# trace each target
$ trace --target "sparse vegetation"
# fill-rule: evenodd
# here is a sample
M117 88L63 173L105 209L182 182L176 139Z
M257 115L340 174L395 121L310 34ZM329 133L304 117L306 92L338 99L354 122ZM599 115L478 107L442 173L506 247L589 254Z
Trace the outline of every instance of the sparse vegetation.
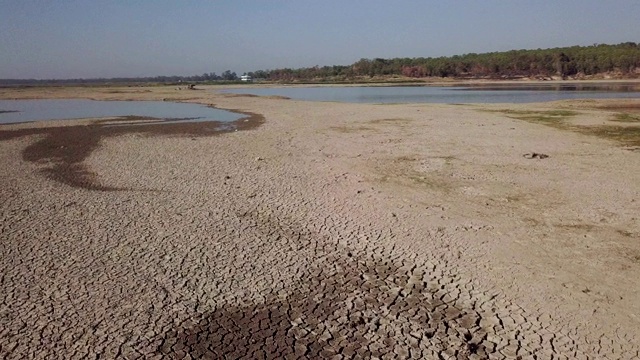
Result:
M411 119L401 118L389 118L385 119L380 119L370 120L369 123L374 124L388 124L392 125L405 124L411 123L412 121Z
M366 131L375 131L375 129L369 127L363 126L333 126L329 129L342 133L354 133Z
M536 111L502 109L500 110L484 110L490 112L496 112L504 114L511 118L515 119L524 120L529 122L540 123L556 127L562 127L566 124L562 123L567 118L575 116L579 114L578 112L567 110L558 110Z
M615 117L610 121L622 122L631 123L640 122L640 115L638 115L627 113L619 113L615 115Z
M593 135L608 139L615 140L627 146L640 146L640 127L636 126L614 126L608 125L606 126L577 126L576 128L578 132L586 134Z
M501 113L511 118L545 125L564 130L568 130L588 135L592 135L611 140L615 140L626 146L640 146L640 126L621 126L611 125L591 126L575 125L565 121L569 118L578 115L579 112L567 110L529 111L523 110L500 109L502 110L484 110L484 111ZM616 116L617 121L624 122L636 122L640 120L634 115L622 113Z

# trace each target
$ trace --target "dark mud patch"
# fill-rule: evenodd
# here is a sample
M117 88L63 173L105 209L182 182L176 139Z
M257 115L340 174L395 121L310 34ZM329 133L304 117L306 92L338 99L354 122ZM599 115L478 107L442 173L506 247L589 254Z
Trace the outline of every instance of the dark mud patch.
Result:
M0 141L13 139L26 136L40 136L39 140L25 148L22 153L23 160L47 165L42 171L47 178L73 187L99 191L130 190L101 184L97 175L91 171L83 162L90 154L100 146L102 139L110 137L133 133L149 136L180 136L197 137L214 136L228 132L252 129L264 123L263 115L244 112L239 112L248 116L229 123L213 121L203 122L181 122L163 123L159 121L155 123L131 123L124 126L110 126L105 124L106 120L100 120L87 125L76 125L55 127L31 128L12 130L0 128ZM121 121L149 120L154 121L156 119L136 117L123 117Z
M326 266L309 268L301 277L302 281L288 293L268 296L264 303L245 306L221 306L212 312L187 320L186 325L169 331L151 342L158 345L157 353L172 358L201 358L208 359L231 358L326 358L338 355L348 358L382 358L391 357L434 358L452 357L465 360L474 354L484 359L489 351L483 343L489 330L481 327L481 316L473 307L476 302L470 302L468 307L461 307L466 302L450 298L451 293L444 290L445 279L427 279L422 272L414 267L399 267L390 261L360 258L350 251L345 251L339 255L326 256Z
M376 119L368 121L369 123L374 124L395 125L401 124L402 125L410 124L414 120L403 118L386 118L384 119Z
M270 99L285 100L291 100L291 98L289 97L277 95L259 95L244 93L226 93L222 95L225 97L234 98L241 97L258 98L258 97Z
M228 94L223 94L224 97L228 97L232 98L239 97L249 97L253 98L258 97L260 96L253 94L242 94L230 93L226 93Z

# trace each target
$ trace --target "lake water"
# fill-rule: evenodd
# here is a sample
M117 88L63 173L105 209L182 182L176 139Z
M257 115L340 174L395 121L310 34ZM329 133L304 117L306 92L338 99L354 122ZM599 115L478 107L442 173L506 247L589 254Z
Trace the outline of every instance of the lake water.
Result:
M0 100L0 124L45 120L116 117L131 116L149 117L166 120L166 122L185 121L212 121L231 122L246 116L245 115L213 108L198 104L194 104L154 101L101 101L74 99L55 100Z
M510 86L506 85L496 86L446 87L419 86L343 87L291 87L235 89L225 90L225 92L240 94L250 94L262 96L284 96L294 99L314 101L329 101L357 103L519 103L542 102L571 99L636 98L640 98L640 90L637 85L595 85L546 85Z

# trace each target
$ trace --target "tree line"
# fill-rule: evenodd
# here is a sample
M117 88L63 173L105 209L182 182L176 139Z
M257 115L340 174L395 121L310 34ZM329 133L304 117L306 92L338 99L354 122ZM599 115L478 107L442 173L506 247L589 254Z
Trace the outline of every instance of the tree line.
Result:
M609 73L614 73L626 78L640 77L640 45L633 42L626 42L617 45L597 44L590 46L577 46L558 48L484 53L480 54L472 53L447 57L374 59L361 59L350 65L318 66L294 69L286 68L267 70L257 70L245 74L255 79L280 82L333 82L365 80L375 78L395 77L416 78L434 77L449 78L486 78L493 79L527 77L531 78L570 77L577 78ZM188 76L170 76L48 80L22 79L0 79L0 85L12 85L49 83L58 84L125 83L169 83L192 82L231 82L240 80L238 75L229 69L219 75L214 72Z
M640 45L632 42L627 42L615 45L597 44L591 46L577 46L547 49L527 50L517 50L477 54L473 53L448 57L426 58L361 59L353 64L345 66L321 66L293 69L288 68L269 70L260 70L248 74L255 78L261 78L273 81L332 81L365 78L396 76L402 76L412 78L437 77L450 78L475 78L560 77L564 78L596 75L606 73L618 73L626 77L640 77Z
M0 85L16 85L49 84L103 84L107 83L122 84L152 83L175 84L184 83L211 82L215 81L220 82L232 82L240 80L238 75L230 70L226 70L218 76L215 72L201 74L203 75L181 76L176 75L170 76L138 77L99 78L84 79L80 78L76 79L0 79Z

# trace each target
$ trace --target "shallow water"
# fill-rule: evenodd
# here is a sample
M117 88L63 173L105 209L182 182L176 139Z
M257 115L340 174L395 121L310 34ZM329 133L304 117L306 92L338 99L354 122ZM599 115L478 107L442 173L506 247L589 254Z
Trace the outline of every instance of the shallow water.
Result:
M16 123L32 121L89 118L120 117L128 116L147 117L171 121L214 121L229 122L237 120L246 115L213 108L198 104L194 104L154 101L99 101L79 99L68 99L60 100L40 99L38 100L0 100L0 124Z
M262 96L284 96L294 99L314 101L330 101L356 103L504 103L526 103L573 99L635 98L640 98L640 89L635 85L608 85L604 84L574 85L555 85L532 85L526 86L516 85L457 87L405 86L361 87L292 87L270 88L254 88L225 90L225 92L240 94L250 94Z

